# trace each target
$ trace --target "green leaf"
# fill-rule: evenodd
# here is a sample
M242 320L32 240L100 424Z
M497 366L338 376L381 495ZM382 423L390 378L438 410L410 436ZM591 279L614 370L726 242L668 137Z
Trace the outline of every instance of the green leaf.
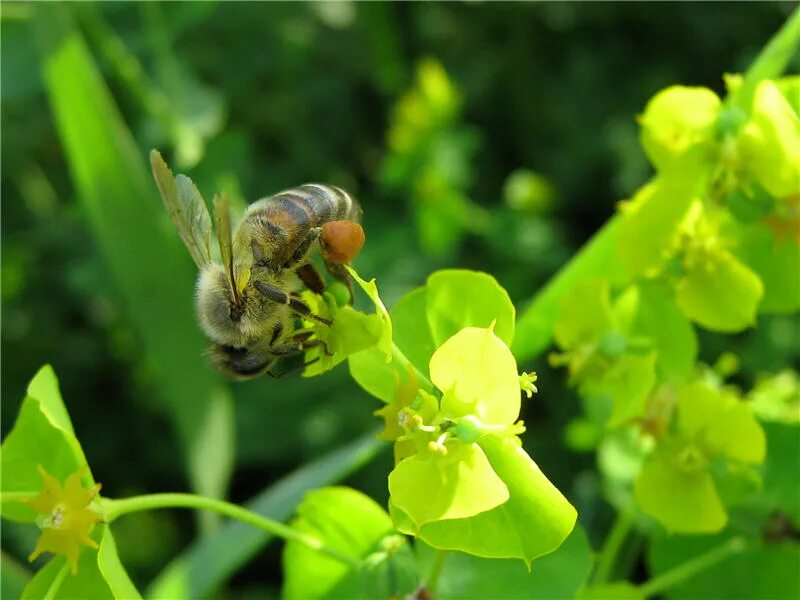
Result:
M335 298L328 292L324 297L308 292L303 294L303 298L313 313L333 321L331 326L306 321L306 325L314 326L315 338L323 342L325 346L314 346L305 353L305 362L310 364L303 371L303 377L312 377L326 372L352 355L376 346L381 340L384 334L385 327L383 319L379 315L360 312L347 305L340 308L331 308L335 303ZM378 354L385 364L386 358L384 350L377 348Z
M362 279L354 269L348 265L346 268L350 275L368 296L375 306L378 319L381 326L380 331L380 336L377 342L377 347L385 354L387 363L391 361L392 350L393 330L391 318L379 295L376 282L374 278L368 282Z
M637 586L627 582L613 582L608 584L595 585L581 589L575 597L575 600L645 600L645 595Z
M706 533L718 531L724 527L727 522L727 514L721 503L710 474L703 468L689 470L678 465L673 457L657 451L643 467L634 485L634 492L637 504L647 513L660 522L668 531L678 533Z
M638 287L638 301L636 314L630 332L631 336L640 336L651 340L657 355L656 369L660 378L665 381L685 379L694 370L698 349L697 337L692 325L681 311L672 295L655 283L642 282Z
M226 580L273 539L271 535L243 523L231 522L220 526L214 533L195 542L164 569L149 587L146 594L147 598L196 598L212 596ZM308 490L340 481L369 461L381 450L387 448L386 444L376 441L372 432L306 465L269 487L245 504L247 508L265 516L278 520L287 520Z
M574 527L577 514L572 506L546 477L531 458L519 446L514 439L486 436L480 440L480 445L486 454L493 469L506 485L510 494L509 500L496 508L467 519L431 522L421 528L417 536L435 548L461 551L488 558L520 558L528 564L534 559L554 551L562 544ZM399 521L392 516L397 527Z
M664 596L669 600L693 598L748 598L791 599L800 597L800 579L797 575L797 566L800 562L800 545L791 542L775 543L764 543L752 538L743 550L694 573L691 577L684 578L665 591ZM651 543L648 555L648 561L652 573L656 576L664 574L724 545L731 540L729 532L711 536L665 536L654 539Z
M142 598L128 575L118 556L116 544L109 526L105 526L97 555L97 564L102 576L111 589L114 598L127 599Z
M661 177L653 180L638 190L633 199L622 208L622 215L618 237L618 249L620 260L627 268L632 277L651 276L661 271L677 248L676 242L679 234L679 227L688 215L695 196L691 186L681 185Z
M446 456L433 451L426 454L415 454L399 462L389 476L389 490L392 503L412 520L416 530L428 523L445 519L463 519L495 508L508 500L509 492L503 481L494 471L481 447L476 444L465 444L454 440L445 443L447 451Z
M744 264L756 273L763 283L764 296L758 308L760 314L790 314L800 310L800 243L790 235L782 235L775 231L766 223L740 227L735 233L738 244L731 250ZM787 230L791 232L792 222L786 221Z
M727 251L708 255L706 261L696 264L679 282L676 289L676 296L678 304L687 317L709 330L730 333L740 331L755 324L757 307L763 295L763 286L759 277Z
M519 418L521 398L519 379L515 361L508 347L489 329L468 327L457 333L438 348L431 359L430 366L431 382L444 393L441 405L443 415L449 418L457 418L468 414L476 416L486 425L511 425Z
M402 297L391 311L391 316L394 326L393 332L395 344L416 368L423 373L427 373L430 360L437 346L433 339L428 325L427 308L427 285L408 292Z
M563 298L582 280L602 274L613 285L626 282L629 278L617 252L617 240L621 217L613 216L534 297L531 303L522 310L517 321L514 342L511 347L514 355L519 362L531 360L549 347L552 339L554 326L560 318Z
M88 217L93 238L108 267L109 286L116 291L143 344L148 371L153 374L154 384L178 429L186 455L193 487L207 496L223 497L233 458L233 415L230 395L201 358L205 342L192 313L195 271L175 229L166 226L168 219L143 160L143 154L136 145L65 6L37 7L34 20L40 41L44 79L57 130L65 152L80 203Z
M79 442L74 436L68 414L59 394L57 381L51 367L47 366L40 370L29 385L28 394L22 404L15 425L3 442L0 457L0 479L3 493L28 494L32 497L38 494L42 487L41 478L37 470L39 464L52 475L62 481L87 463ZM35 512L19 500L9 500L2 503L2 516L9 519L29 522L34 520ZM90 484L95 483L88 472L84 479Z
M391 520L385 510L364 494L346 487L328 487L309 492L297 508L297 517L292 523L293 528L321 540L329 547L355 559L363 559L376 549L381 539L393 532ZM282 597L288 599L347 598L361 598L359 573L347 565L295 541L288 541L283 552L284 579Z
M552 553L538 558L535 565L530 571L517 560L485 559L458 552L447 554L436 588L436 598L442 600L485 600L489 598L508 600L550 600L558 598L573 598L590 574L592 551L583 528L577 525L561 546ZM422 573L429 573L438 552L419 540L416 545Z
M31 572L11 555L3 551L0 555L0 560L2 563L2 569L0 569L0 596L7 598L21 598L23 590L28 584L32 576Z
M788 517L796 527L800 527L800 496L797 492L800 487L800 471L797 467L797 458L800 454L800 426L775 423L763 423L769 451L763 467L763 490L753 500L762 510L765 515L780 512Z
M442 270L436 272L429 277L426 284L426 311L432 339L435 346L439 346L465 327L478 327L485 328L495 321L495 334L509 346L514 336L515 309L507 293L490 274L466 270Z
M610 286L607 280L596 278L591 278L580 282L563 298L561 316L554 326L554 337L559 346L564 349L569 349L581 343L590 343L598 340L600 336L614 328L614 319L611 308L610 295Z
M348 364L350 373L354 380L368 393L388 404L394 401L396 386L404 370L396 359L389 364L385 363L385 356L376 346L348 356Z
M641 143L649 159L659 172L668 173L673 177L684 180L693 178L706 166L713 138L713 130L721 104L716 94L707 88L697 87L671 86L657 93L648 103L643 114L639 120L641 127Z

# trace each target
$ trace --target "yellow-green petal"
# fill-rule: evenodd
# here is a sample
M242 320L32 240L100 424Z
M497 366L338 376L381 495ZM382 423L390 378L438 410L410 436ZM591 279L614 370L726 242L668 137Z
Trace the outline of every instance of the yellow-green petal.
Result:
M709 533L722 529L727 522L727 515L714 486L712 477L706 469L685 470L679 467L669 455L656 454L643 467L634 484L635 500L642 510L656 519L670 532L679 533Z
M763 295L763 285L758 276L726 250L707 255L706 261L696 263L678 283L676 290L677 301L681 309L687 317L709 330L723 332L737 332L755 324L757 307Z
M750 122L746 124L739 138L739 145L742 160L746 169L777 199L800 193L800 120L775 83L771 81L762 81L756 88Z
M470 517L501 505L509 499L509 491L505 484L495 473L482 449L476 444L463 444L454 440L446 443L447 454L431 453L424 455L416 454L401 461L389 475L389 487L391 502L408 516L418 528L426 523L446 519L460 519Z
M713 140L713 130L721 103L715 93L706 88L696 87L672 86L656 94L648 103L643 114L640 118L642 144L648 157L659 172L672 172L682 178L689 178L701 168L710 144Z
M491 327L487 329L468 327L453 336L437 349L430 361L430 373L433 384L444 393L442 408L444 415L452 418L469 414L475 415L485 424L498 425L513 424L519 416L521 397L515 359L506 345L496 336Z

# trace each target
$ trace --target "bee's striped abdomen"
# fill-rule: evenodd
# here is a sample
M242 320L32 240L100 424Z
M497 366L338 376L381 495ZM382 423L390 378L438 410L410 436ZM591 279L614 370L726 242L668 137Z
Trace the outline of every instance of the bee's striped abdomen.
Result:
M330 221L341 220L349 220L360 221L361 209L357 202L346 192L338 187L321 184L306 184L301 186L280 192L270 199L277 210L283 210L296 216L298 223L308 221L310 227L317 227Z
M245 222L257 239L264 235L266 239L254 253L259 255L256 260L283 264L303 241L311 230L332 221L347 220L361 222L361 208L357 201L342 189L334 186L312 183L285 190L273 196L259 200L249 207Z

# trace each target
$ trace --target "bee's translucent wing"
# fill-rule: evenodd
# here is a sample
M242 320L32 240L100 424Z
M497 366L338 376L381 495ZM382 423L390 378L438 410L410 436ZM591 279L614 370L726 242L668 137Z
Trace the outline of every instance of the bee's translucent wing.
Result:
M152 150L150 156L152 171L159 190L170 218L177 229L187 249L198 267L203 267L212 262L211 243L211 220L203 198L191 179L181 174L175 177L157 150Z
M234 298L237 305L240 301L240 296L236 281L234 267L232 236L230 218L229 200L225 194L214 196L214 202L215 224L220 251L221 261L227 271L229 283Z

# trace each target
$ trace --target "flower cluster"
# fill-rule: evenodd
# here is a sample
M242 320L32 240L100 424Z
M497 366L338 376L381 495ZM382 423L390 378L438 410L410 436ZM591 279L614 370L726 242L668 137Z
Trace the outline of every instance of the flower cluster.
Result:
M73 574L77 573L80 546L85 545L95 549L100 546L89 536L94 524L101 520L100 515L90 506L101 488L99 483L86 490L80 482L89 468L85 466L69 476L63 486L40 465L38 469L43 481L43 489L39 495L27 501L26 504L35 510L38 515L36 523L42 530L35 549L28 558L32 561L45 551L65 556L69 563Z

